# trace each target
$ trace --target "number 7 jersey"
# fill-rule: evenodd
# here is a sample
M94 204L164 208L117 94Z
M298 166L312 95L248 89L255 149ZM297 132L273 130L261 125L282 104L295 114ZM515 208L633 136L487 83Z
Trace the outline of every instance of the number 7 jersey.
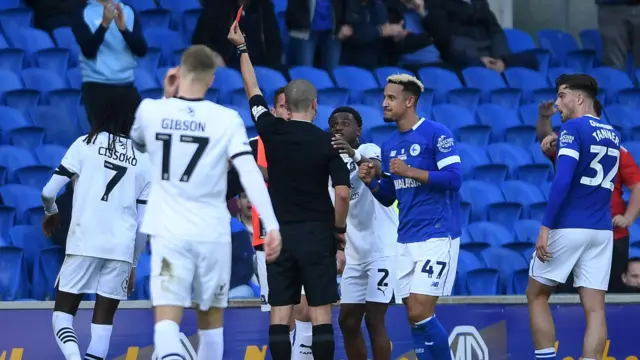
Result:
M152 187L142 226L143 233L179 240L210 241L231 241L214 238L221 232L216 227L223 226L228 227L230 219L226 198L227 176L231 160L238 156L252 154L244 125L238 112L206 100L189 100L178 98L157 99L144 99L136 112L136 119L130 134L137 148L148 151L151 164Z
M592 116L584 116L566 122L562 125L558 139L558 156L568 156L576 159L577 163L566 200L560 207L556 217L551 225L552 229L578 228L583 229L612 230L611 199L619 164L620 150L620 134L611 126Z

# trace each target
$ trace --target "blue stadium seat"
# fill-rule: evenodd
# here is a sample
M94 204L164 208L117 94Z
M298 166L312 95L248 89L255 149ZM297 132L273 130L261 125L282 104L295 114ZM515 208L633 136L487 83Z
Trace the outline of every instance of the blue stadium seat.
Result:
M75 112L78 123L79 129L80 129L82 134L88 134L91 130L91 126L88 119L88 115L84 106L80 106L75 109Z
M36 262L41 250L48 246L52 246L51 242L47 240L42 231L40 226L22 225L17 225L10 229L9 233L13 246L20 248L24 251L25 260L29 281L31 282L33 274L34 265Z
M436 63L440 61L440 55L437 49L434 45L430 45L414 52L402 55L397 64L401 66L406 65L419 66L428 63Z
M363 122L363 132L374 128L389 125L384 122L382 113L379 107L371 107L366 105L356 104L349 105L356 110L361 115ZM321 121L324 119L320 119Z
M244 85L241 74L236 70L231 68L223 67L217 67L212 88L218 89L220 92L221 101L225 102L226 98L230 100L231 93L234 91L244 91Z
M488 267L496 269L500 272L501 288L501 293L505 293L511 284L510 283L514 273L519 270L528 269L528 263L516 252L505 248L493 247L482 252L482 256Z
M548 199L549 191L552 183L550 181L548 182L544 182L540 183L539 187L546 199Z
M145 38L149 47L153 47L161 49L165 63L169 63L174 52L185 48L186 44L178 32L170 30L167 28L149 28L144 31ZM219 71L222 68L218 68Z
M34 150L36 157L37 161L41 164L56 169L60 164L62 159L66 153L67 148L59 145L55 145L43 145L39 147Z
M478 258L480 258L480 253L491 246L490 242L482 241L476 241L471 234L472 229L465 229L467 232L466 236L461 236L460 245L460 249L468 252L473 254ZM480 223L482 222L476 222L469 224L471 225Z
M510 87L520 89L523 93L523 100L529 102L538 103L547 100L554 100L556 95L556 89L549 87L545 78L542 74L527 68L513 67L505 70L504 75Z
M484 104L479 107L476 114L481 124L491 127L493 131L492 136L492 140L496 142L506 141L515 145L522 146L528 146L536 140L536 130L534 126L528 125L523 125L516 114L506 108L493 104Z
M46 49L35 53L32 58L32 63L36 65L39 68L56 72L57 73L64 73L68 70L71 57L71 53L68 49L57 48L53 49Z
M328 120L330 115L334 109L332 107L325 105L318 105L316 120L315 119L314 124L324 130L328 131L329 129Z
M634 100L629 98L636 97L636 104L640 103L637 99L640 95L640 90L636 89L632 81L625 72L617 69L606 67L601 67L588 70L588 74L596 79L601 92L606 92L607 100L608 104L620 102L620 99L627 102Z
M435 99L435 91L432 89L424 89L424 90L420 97L418 101L417 111L419 116L425 117L429 118L432 113L432 107L434 103Z
M125 3L131 6L134 10L138 11L153 10L158 8L155 0L126 0Z
M165 29L169 29L171 21L171 13L163 9L153 9L151 10L139 11L138 16L142 29L160 28Z
M602 39L600 33L598 29L585 29L579 32L579 36L582 47L586 49L593 50L596 54L596 66L601 61L602 57Z
M40 251L39 255L36 257L34 265L32 288L31 297L37 300L55 300L56 291L55 291L54 287L58 274L63 262L65 255L64 248L57 246L53 246L49 247L46 247Z
M551 160L543 153L539 142L531 143L528 147L529 151L532 156L534 163L539 164L547 164L551 166L553 166L553 164Z
M604 113L609 123L620 132L624 140L630 140L634 128L640 124L636 119L639 119L640 111L621 105L611 105L604 108Z
M380 87L385 87L387 83L387 78L392 75L401 74L405 74L414 75L412 72L401 67L387 66L389 67L382 67L374 69L374 74L377 80Z
M441 103L445 102L456 105L462 106L474 111L479 103L482 93L479 89L465 88L456 74L448 70L436 67L426 67L419 70L418 74L426 89L427 88L435 89L435 97L436 103Z
M3 119L0 122L0 143L8 143L9 141L11 131L15 129L24 127L31 126L31 123L24 119L21 113L14 109L4 106L0 106L0 119Z
M219 97L220 93L219 90L209 88L211 89L208 89L205 95L205 99L215 103L218 103L219 101Z
M471 205L469 202L461 201L460 204L460 224L463 228L468 226L470 222L471 216ZM463 233L464 235L464 230Z
M467 229L474 243L483 243L489 245L486 247L499 247L513 240L513 236L509 230L501 224L492 222L482 221L477 221L470 224Z
M518 242L523 243L536 244L538 236L540 227L540 222L533 220L525 219L517 221L514 225L515 234Z
M66 84L58 74L52 71L43 69L33 68L23 70L22 74L22 78L26 88L38 90L43 93L47 93L47 92L66 88Z
M33 28L17 28L10 31L5 30L5 34L12 43L14 47L24 50L31 59L32 61L34 55L39 52L45 52L49 51L54 52L60 51L65 52L65 49L58 49L48 33L42 30Z
M289 73L291 80L304 79L310 82L315 86L318 91L329 88L333 88L335 86L328 73L324 70L307 66L294 66L289 69Z
M31 109L32 119L35 125L44 128L46 132L45 142L69 147L82 133L77 122L66 109L54 106L39 106Z
M539 188L531 183L517 180L509 180L511 181L506 181L501 184L501 188L506 200L512 202L522 204L524 208L525 216L529 216L530 212L530 207L536 204L540 206L546 207L546 200L544 195Z
M471 213L471 217L472 221L483 221L487 219L487 210L489 205L506 201L505 200L502 191L494 184L478 180L464 181L460 190L462 200L472 204Z
M636 258L640 257L640 247L636 246L631 246L629 250L629 257L632 258Z
M466 282L466 274L470 271L486 267L485 266L484 261L480 259L479 255L477 255L463 249L461 249L459 253L458 261L457 274L456 281L454 285L455 289L455 293L461 295L467 295L467 292L465 284Z
M596 54L595 51L588 49L580 49L576 41L571 34L560 30L553 30L548 29L537 32L538 39L541 47L550 51L553 63L558 66L565 66L583 72L593 67Z
M197 0L160 0L160 5L162 8L167 9L179 17L182 13L188 10L197 9L201 8L200 2Z
M456 145L461 161L463 179L473 179L476 166L490 164L490 160L488 156L484 150L480 147L475 146L464 143L460 143Z
M0 247L0 301L11 301L26 298L29 296L29 290L27 285L26 270L23 265L24 261L24 254L22 250L16 247L10 246Z
M0 187L0 197L4 205L12 207L16 209L16 219L18 224L24 224L28 223L28 211L33 208L42 208L41 195L41 190L33 188L28 186L16 184L10 184Z
M162 88L157 88L153 89L149 89L144 91L139 92L142 99L148 99L146 98L153 99L159 99L163 97L164 92Z
M11 71L17 74L20 74L23 68L25 61L25 54L24 50L19 49L15 48L2 48L0 51L0 69L7 70Z
M19 147L24 149L31 150L38 146L42 145L44 142L45 134L45 130L41 128L33 126L29 126L27 127L23 127L12 130L9 135L9 144L13 146Z
M528 151L520 147L505 143L494 143L487 146L487 152L494 163L506 164L509 168L511 177L517 179L528 181L532 179L537 180L549 178L552 168L547 164L537 164L533 163L531 155Z
M21 79L12 71L8 70L0 69L0 93L15 90L22 89L23 87Z
M380 87L374 76L370 71L360 68L352 66L339 66L333 70L333 76L338 87L350 90L350 101L353 103L357 103L361 101L363 92L367 90L376 89Z
M491 128L485 125L480 125L476 123L472 113L467 109L461 106L446 104L434 106L432 110L433 120L443 124L453 132L459 141L478 146L484 146L488 144L491 132Z
M504 31L510 49L512 53L517 53L526 51L535 54L539 63L539 69L544 75L549 67L551 56L548 50L539 48L535 44L533 39L525 30L505 28Z
M32 27L33 19L33 12L30 8L20 7L19 8L5 9L0 11L0 26L2 29L21 28L28 28Z
M467 87L480 89L483 93L483 101L491 103L513 110L517 109L521 101L522 95L520 89L509 88L500 74L493 70L481 67L472 67L464 69L462 73Z
M53 30L52 34L55 42L59 48L65 49L69 50L70 54L70 66L76 66L78 62L78 57L81 52L81 50L70 27L61 27Z
M82 81L82 76L79 68L72 68L67 71L66 78L70 88L77 89L81 89Z
M135 71L135 77L134 84L136 88L141 91L160 87L156 79L155 68L154 73L150 73L145 69L141 68L137 68Z
M630 239L630 245L633 246L640 246L640 224L634 224L629 227ZM0 224L0 228L1 230L1 226Z
M82 91L75 89L63 89L59 90L55 90L48 93L46 97L47 97L48 103L52 106L61 107L73 111L79 106L81 105L82 99Z
M147 54L143 57L138 59L137 68L145 70L154 75L156 71L160 66L162 58L162 53L161 49L155 48L147 48Z
M524 209L523 204L506 201L506 202L491 204L488 207L488 220L502 225L510 229L513 228L513 224L522 217Z
M557 78L561 75L566 74L575 74L580 73L580 72L574 69L569 68L565 67L555 67L548 69L547 77L550 85L551 87L555 87L555 83Z
M30 118L30 109L38 105L41 102L42 96L39 90L26 89L15 90L4 93L4 99L7 106L17 110L24 116L27 118Z
M201 9L191 9L186 11L182 13L180 24L180 31L186 43L190 43L194 32L197 25L197 22L201 15L202 11Z
M371 89L370 90L364 91L362 95L362 104L376 108L380 108L384 100L384 89Z
M497 269L484 268L486 269L478 269L470 271L466 274L466 290L469 296L492 296L501 294L500 273Z
M15 172L15 176L19 184L26 185L38 189L43 189L51 177L55 169L44 165L32 165L17 169Z
M538 104L528 104L520 107L520 117L523 124L532 126L536 126L538 115ZM551 118L551 123L554 130L556 131L560 128L561 124L561 119L559 113L556 112Z
M9 244L8 240L9 238L9 231L11 227L15 224L16 218L16 212L15 208L8 206L0 205L0 238L5 238L5 243L0 245L1 246L5 246Z
M524 269L521 269L514 272L511 279L511 286L507 290L507 295L523 295L526 293L526 289L528 285L529 277L529 272L528 268Z
M326 88L318 91L318 102L324 105L333 107L346 106L349 102L350 93L349 90L340 88Z
M37 165L37 162L31 152L25 149L13 146L3 145L0 148L0 167L6 168L8 182L15 182L16 178L15 170L26 166Z

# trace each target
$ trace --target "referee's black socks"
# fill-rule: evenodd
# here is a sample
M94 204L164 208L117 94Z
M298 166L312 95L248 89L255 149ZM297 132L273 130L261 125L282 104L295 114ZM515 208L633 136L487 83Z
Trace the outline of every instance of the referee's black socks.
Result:
M269 345L271 356L273 360L291 360L291 343L289 333L290 332L289 325L270 325L269 330Z
M333 360L334 358L335 347L333 325L331 324L321 324L313 326L312 348L313 356L314 360Z

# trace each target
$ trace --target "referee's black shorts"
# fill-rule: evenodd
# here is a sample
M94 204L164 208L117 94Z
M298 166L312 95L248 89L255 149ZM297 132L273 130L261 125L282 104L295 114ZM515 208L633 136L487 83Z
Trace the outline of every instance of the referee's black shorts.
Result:
M307 301L309 306L321 306L335 303L339 300L336 263L337 242L334 236L333 224L314 222L310 223L283 224L280 228L283 246L280 254L276 261L267 265L267 275L269 290L269 297L268 301L271 306L281 306L294 305L300 303L302 286L304 286Z

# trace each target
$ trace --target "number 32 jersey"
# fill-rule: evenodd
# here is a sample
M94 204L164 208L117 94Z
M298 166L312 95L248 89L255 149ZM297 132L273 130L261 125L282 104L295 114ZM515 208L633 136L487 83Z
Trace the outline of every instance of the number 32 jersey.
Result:
M558 156L569 156L577 160L577 163L566 199L559 210L556 218L551 225L551 229L577 228L581 229L612 230L611 199L619 164L620 150L620 134L611 126L592 116L585 116L580 118L569 120L562 125L558 139Z
M236 111L205 100L189 100L178 98L157 99L144 99L136 112L136 119L130 134L137 147L148 152L151 164L152 187L142 226L142 232L152 235L159 235L170 239L204 241L231 241L214 237L220 233L216 226L229 226L230 217L226 200L227 174L232 159L239 156L252 154L243 121Z
M58 170L64 169L70 178L77 173L78 179L74 189L72 217L67 238L66 253L72 255L78 255L131 262L133 258L135 238L137 231L137 204L146 202L150 187L148 155L135 151L129 138L115 137L115 148L109 145L114 136L101 131L91 143L86 143L86 135L80 137L71 145L64 157Z

